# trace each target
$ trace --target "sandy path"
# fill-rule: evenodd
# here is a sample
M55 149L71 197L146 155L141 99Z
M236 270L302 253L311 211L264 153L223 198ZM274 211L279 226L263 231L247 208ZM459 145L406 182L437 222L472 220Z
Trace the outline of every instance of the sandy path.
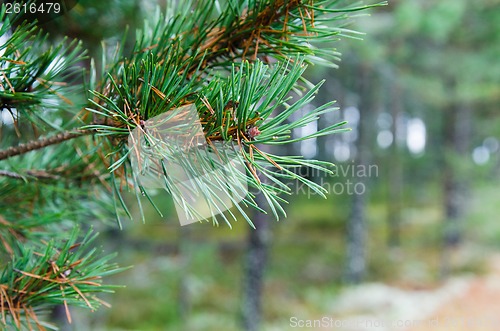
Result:
M497 257L492 260L490 274L473 280L469 288L464 293L445 304L436 311L424 324L408 329L408 331L496 331L500 330L500 258Z
M331 315L334 322L314 329L352 331L500 331L500 256L495 256L490 259L491 263L490 271L484 276L476 276L452 277L439 288L423 290L411 290L394 287L379 283L365 284L347 289L337 298Z

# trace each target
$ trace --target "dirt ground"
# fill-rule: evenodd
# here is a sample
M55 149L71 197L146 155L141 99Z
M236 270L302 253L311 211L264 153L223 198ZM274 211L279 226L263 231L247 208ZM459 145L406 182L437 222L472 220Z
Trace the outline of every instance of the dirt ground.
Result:
M382 283L363 284L357 287L349 288L339 296L332 313L334 320L329 324L322 325L318 328L309 328L315 330L323 329L348 331L500 331L500 256L495 256L490 259L489 271L481 276L474 275L453 277L437 288L427 289L408 289L390 286Z
M491 263L491 271L488 275L472 280L467 290L460 295L446 303L420 325L407 329L409 331L495 331L500 330L500 257L495 257Z

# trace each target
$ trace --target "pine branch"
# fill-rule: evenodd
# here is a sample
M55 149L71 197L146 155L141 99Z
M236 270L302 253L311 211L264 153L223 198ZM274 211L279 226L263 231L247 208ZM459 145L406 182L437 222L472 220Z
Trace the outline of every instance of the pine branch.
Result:
M59 144L59 143L76 138L94 133L96 131L88 129L86 130L81 129L77 129L77 130L62 132L53 136L37 140L34 140L14 147L10 147L4 150L0 150L0 161L7 159L11 157L24 154L31 151L41 149L51 145Z
M51 180L57 180L62 178L60 176L45 170L27 170L25 175L15 172L4 170L0 170L0 176L8 177L11 178L15 179L26 180L30 178L34 178L42 180L50 179Z
M5 170L0 170L0 176L8 177L16 179L21 179L22 181L25 177L17 173Z
M68 305L75 305L94 310L101 305L110 306L96 296L96 294L113 291L116 286L102 284L102 277L122 271L115 265L108 262L114 256L110 255L100 258L96 256L96 250L91 246L97 235L89 231L79 242L78 237L79 230L76 226L67 240L60 241L52 240L48 242L43 241L35 248L29 248L23 247L23 243L19 242L13 247L8 247L16 252L9 263L2 267L2 271L0 275L0 312L3 317L0 321L0 326L14 325L19 329L27 325L36 325L38 330L45 330L40 324L37 316L42 311L48 312L52 307L63 304L66 308L67 318L71 323L71 316L68 309ZM8 313L10 320L4 319Z
M45 127L60 129L54 123L65 118L60 116L61 111L68 112L74 116L81 108L79 97L84 95L85 91L83 84L72 84L80 81L83 77L83 71L80 64L86 57L81 43L75 40L69 42L67 37L56 46L47 47L47 36L43 31L39 30L33 22L22 21L21 12L17 15L11 14L6 14L6 7L2 5L0 9L0 50L1 54L0 61L1 72L0 79L0 112L6 110L10 112L16 123L31 124L34 128Z
M199 48L199 52L196 57L195 65L199 60L203 61L199 69L203 69L222 55L230 55L241 56L242 61L248 58L247 54L250 54L249 59L255 60L259 51L259 43L263 40L261 35L270 34L275 34L279 37L286 39L289 33L287 30L286 21L283 24L282 30L275 30L271 28L271 24L289 15L290 11L301 6L301 0L295 0L289 1L281 0L271 2L270 6L260 8L256 5L251 12L246 11L229 26L212 29L208 34L208 38ZM196 67L192 67L189 71L200 70ZM252 51L251 47L255 48Z

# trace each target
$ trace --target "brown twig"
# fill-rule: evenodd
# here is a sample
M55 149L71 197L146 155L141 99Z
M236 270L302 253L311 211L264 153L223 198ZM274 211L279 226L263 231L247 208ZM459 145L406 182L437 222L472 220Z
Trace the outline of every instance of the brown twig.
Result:
M289 34L287 29L289 12L298 7L300 10L301 2L297 0L285 1L287 0L278 0L271 6L266 8L253 17L252 13L245 12L239 19L238 23L233 26L232 29L216 28L208 33L208 38L204 44L200 45L198 54L191 68L187 68L190 72L194 72L198 67L199 61L204 60L200 68L204 68L221 56L220 51L224 50L228 52L232 52L237 49L242 50L240 56L244 59L253 46L252 59L258 53L259 44L265 41L261 36L262 31L268 32L271 31L271 25L280 19L284 17L283 31L275 31L273 32L283 34L283 39L287 40ZM304 22L304 16L301 17ZM209 51L205 55L205 51Z
M0 150L0 160L4 160L14 156L21 155L31 151L41 149L48 146L58 144L62 142L86 135L92 134L96 131L92 130L81 130L77 129L79 130L62 132L53 136L37 140L34 140L27 143L16 146L10 147L4 150Z
M0 170L0 176L13 178L16 179L23 179L25 178L21 175L17 173L6 170Z

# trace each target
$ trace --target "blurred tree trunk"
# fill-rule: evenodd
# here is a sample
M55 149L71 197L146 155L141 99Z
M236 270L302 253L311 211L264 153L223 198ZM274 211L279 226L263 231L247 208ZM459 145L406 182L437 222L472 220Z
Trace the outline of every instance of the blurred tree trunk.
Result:
M249 331L254 331L259 330L262 318L262 296L264 280L264 272L267 264L267 260L270 231L268 216L258 211L254 211L252 221L257 229L249 229L248 240L247 245L248 245L245 264L245 272L242 314L242 319L244 330ZM262 194L258 194L255 199L259 205L264 205L266 201Z
M334 78L334 75L338 75L340 71L328 74L333 77L328 79L328 84L325 84L322 88L326 91L317 95L318 104L322 104L336 100L337 102L333 107L338 107L344 103L343 96L344 93L340 78ZM332 160L333 158L334 141L339 138L335 135L325 135L317 138L317 154L316 158L320 160ZM334 112L325 114L318 119L318 131L323 129L340 121L339 112ZM322 185L323 181L316 181Z
M397 139L398 131L398 120L402 113L401 87L397 81L395 81L393 76L390 84L392 85L391 92L390 109L392 117L392 122L391 131L393 138L390 153L388 177L388 196L389 200L387 205L388 209L388 243L389 247L395 247L400 246L402 197L403 186L402 163Z
M444 178L445 206L447 224L445 228L445 245L448 247L460 245L463 239L460 221L466 212L468 184L461 172L452 160L451 162L446 162L447 167ZM468 155L468 149L470 138L470 116L471 112L468 106L458 105L448 118L450 122L451 130L445 130L450 134L446 140L447 146L453 153L454 158L460 159L465 162Z
M178 249L179 254L181 262L181 270L179 282L178 303L179 314L183 322L186 323L189 317L191 310L191 300L189 286L190 271L190 267L192 256L191 230L189 226L181 226L179 230Z
M262 295L264 284L264 275L267 264L268 253L271 231L268 215L253 209L252 222L254 223L255 229L249 227L247 239L247 252L245 260L244 273L243 293L242 314L242 322L244 330L249 331L256 331L261 329L262 315ZM267 201L260 191L255 197L256 203L260 206L265 206ZM271 152L272 148L264 145L258 147L265 152ZM265 176L259 176L262 183L269 182Z
M366 272L365 250L366 230L365 220L366 198L366 190L368 183L368 178L365 176L358 176L352 179L354 183L358 183L358 187L365 187L363 194L352 193L352 200L351 211L347 226L347 254L346 281L349 283L358 283L363 280ZM358 89L360 97L359 108L361 117L358 123L358 136L356 142L357 153L354 166L358 169L364 168L366 172L369 165L369 149L370 140L369 129L373 124L371 120L371 109L372 105L371 88L372 72L366 65L360 64L359 67L360 72L357 78L359 82L359 87Z
M72 327L67 318L66 309L64 305L58 305L52 310L51 317L51 321L57 326L59 331L71 331Z
M346 282L355 284L359 283L364 279L366 267L365 254L365 205L366 203L364 194L359 195L355 194L353 197L351 209L351 214L348 222L347 235L348 242L347 253L347 261Z
M450 269L450 251L454 248L458 247L463 241L463 226L462 221L467 208L468 186L467 178L464 169L468 168L467 167L472 126L471 121L472 112L470 106L460 101L455 97L456 102L451 102L444 113L444 133L445 153L443 189L444 193L445 223L444 228L442 272L442 276L448 276ZM455 91L456 82L452 82L449 87L451 91Z

